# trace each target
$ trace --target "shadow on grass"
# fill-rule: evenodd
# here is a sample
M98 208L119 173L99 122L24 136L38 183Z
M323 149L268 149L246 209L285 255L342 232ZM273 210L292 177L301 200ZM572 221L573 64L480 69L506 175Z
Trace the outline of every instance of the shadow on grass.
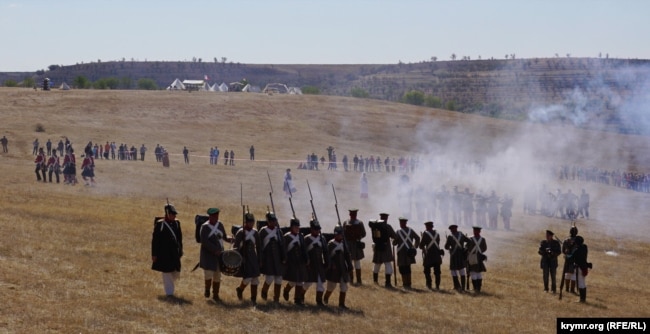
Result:
M185 298L172 295L160 295L162 296L158 296L158 300L171 304L176 305L191 305L192 301L185 299Z

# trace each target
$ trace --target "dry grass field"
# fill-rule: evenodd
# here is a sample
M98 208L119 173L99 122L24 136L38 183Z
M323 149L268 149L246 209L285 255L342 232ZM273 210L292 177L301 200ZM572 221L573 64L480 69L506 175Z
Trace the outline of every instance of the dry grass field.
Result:
M562 163L646 172L650 162L649 138L519 123L387 102L339 97L251 94L73 90L48 92L0 88L0 135L9 138L9 152L0 154L0 230L0 332L17 333L155 333L236 332L257 333L292 332L511 333L546 333L555 331L556 317L650 317L650 292L643 282L650 272L648 195L601 184L551 179L548 169ZM241 224L241 199L259 219L270 204L267 171L273 181L273 197L281 225L286 226L292 211L281 189L284 170L291 167L298 190L293 199L298 218L307 225L311 211L306 181L310 182L319 219L329 233L337 221L331 186L337 191L341 219L347 218L347 207L357 207L362 221L376 219L382 210L391 213L391 223L395 228L400 214L395 198L398 173L370 173L370 199L359 199L359 173L323 170L315 171L297 170L297 165L312 151L322 157L330 145L335 148L339 162L344 155L415 156L423 161L436 161L443 167L429 171L423 167L411 176L412 184L459 186L512 194L515 199L512 231L484 230L489 250L482 296L453 293L446 255L443 261L442 292L429 292L425 287L420 258L412 268L416 291L388 290L372 284L370 248L363 263L364 286L349 288L347 304L352 310L340 313L334 304L324 309L315 307L313 286L306 296L307 306L301 309L286 301L277 307L258 299L258 307L237 300L235 289L240 279L223 277L220 305L203 298L203 273L190 271L198 259L199 248L193 237L195 214L204 214L207 207L219 206L225 227ZM543 292L537 247L546 229L552 229L563 239L568 233L568 221L523 215L521 198L525 186L543 184L552 189L587 189L592 199L592 219L577 222L595 267L588 277L588 304L575 304L576 296L565 294L563 300ZM88 141L103 143L110 141L149 148L145 161L96 160L97 187L36 183L31 152L33 139L57 141L69 137L79 156ZM160 273L150 270L150 246L153 217L162 215L166 198L177 207L184 230L183 272L177 290L181 303L165 302ZM487 163L488 173L464 178L448 171L453 161L477 161ZM236 152L236 166L209 165L208 150L214 146ZM153 149L159 143L171 153L171 168L165 168L154 160ZM418 233L424 229L421 219L408 222ZM183 164L182 147L190 149L190 164ZM248 147L256 146L256 161L248 160ZM448 226L436 221L436 227L443 235ZM43 125L44 132L35 132L37 124ZM619 256L605 255L614 250Z

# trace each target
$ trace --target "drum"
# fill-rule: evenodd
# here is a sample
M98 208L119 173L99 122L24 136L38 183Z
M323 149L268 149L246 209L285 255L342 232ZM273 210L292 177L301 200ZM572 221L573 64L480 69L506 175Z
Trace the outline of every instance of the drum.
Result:
M233 276L238 273L242 264L242 256L237 251L233 250L227 250L222 252L220 259L220 265L222 274L229 276Z

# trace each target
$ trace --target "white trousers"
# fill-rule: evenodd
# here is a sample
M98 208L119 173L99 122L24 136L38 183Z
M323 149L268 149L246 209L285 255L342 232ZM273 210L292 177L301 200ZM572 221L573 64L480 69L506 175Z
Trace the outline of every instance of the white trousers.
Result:
M165 292L166 295L169 296L174 295L175 289L175 282L179 280L180 278L180 272L176 271L172 272L163 272L162 275L163 284Z

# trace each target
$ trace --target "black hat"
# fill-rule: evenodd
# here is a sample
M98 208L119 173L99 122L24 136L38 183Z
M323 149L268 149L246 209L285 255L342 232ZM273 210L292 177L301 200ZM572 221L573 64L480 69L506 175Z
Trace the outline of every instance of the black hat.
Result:
M574 240L575 244L580 245L581 245L585 242L584 241L583 237L580 236L576 236Z
M431 221L428 221L423 224L426 226L432 226L435 224Z
M246 213L244 217L246 222L255 222L255 218L253 214L251 213Z
M207 210L207 214L210 215L216 214L220 212L221 211L217 208L216 208L212 207L214 208L210 208Z
M472 226L473 230L480 230L483 228L480 226L473 226L473 228Z
M381 218L385 220L389 215L388 213L381 213L379 214L380 218Z
M450 225L449 228L451 230L457 229L458 227L458 225L452 224L454 225Z
M357 213L358 211L358 209L356 208L351 208L347 210L350 212L348 213Z
M176 214L178 213L174 206L170 204L166 204L164 207L166 213L169 214Z
M296 218L295 217L290 220L290 227L294 227L295 226L299 227L300 225L300 221Z
M321 228L321 227L318 221L314 219L310 221L310 228L313 229L320 230Z
M277 221L277 218L275 214L273 213L275 212L268 212L267 211L266 216L267 221Z
M398 221L399 220L401 222L407 222L408 220L408 218L404 217L399 217Z
M572 226L570 230L570 235L572 236L576 236L578 234L578 230L576 226Z
M343 228L340 226L336 226L334 229L334 233L335 235L339 235L343 234Z
M555 234L550 230L546 230L546 234L549 235L553 236Z

